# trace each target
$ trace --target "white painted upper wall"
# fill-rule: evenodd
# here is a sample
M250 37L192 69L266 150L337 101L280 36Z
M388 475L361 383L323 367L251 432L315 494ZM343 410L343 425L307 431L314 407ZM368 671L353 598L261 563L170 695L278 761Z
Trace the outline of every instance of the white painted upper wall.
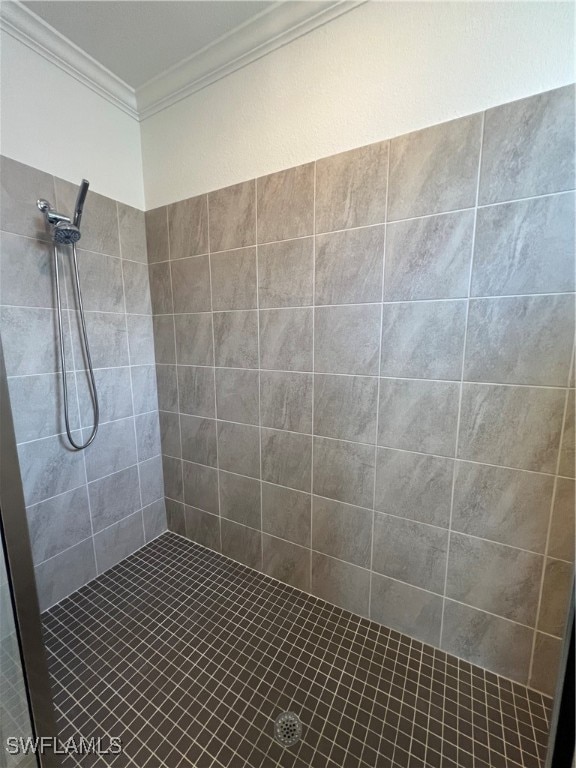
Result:
M47 60L3 31L0 35L1 56L0 103L0 152L9 157L78 184L83 177L89 179L93 190L141 209L144 209L144 197L140 127L138 121Z
M372 142L388 138L573 82L575 40L573 3L546 2L369 2L144 121L141 125L146 205L148 209Z

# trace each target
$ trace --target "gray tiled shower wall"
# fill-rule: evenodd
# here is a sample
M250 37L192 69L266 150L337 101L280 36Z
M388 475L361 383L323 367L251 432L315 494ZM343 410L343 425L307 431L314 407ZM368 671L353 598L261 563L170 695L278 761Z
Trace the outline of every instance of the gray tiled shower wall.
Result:
M101 425L96 441L85 452L70 451L64 438L63 403L58 352L52 248L35 201L43 196L65 213L74 209L76 186L2 156L1 161L0 236L0 298L1 332L41 608L46 608L101 573L166 529L152 322L143 212L89 191L84 214L78 254L87 326L100 401ZM71 425L77 440L86 440L93 422L93 412L78 331L78 317L72 297L70 253L62 254L61 263L66 272L63 294Z
M171 529L282 580L540 690L552 692L574 559L574 88L567 87L156 209L146 214L168 525Z

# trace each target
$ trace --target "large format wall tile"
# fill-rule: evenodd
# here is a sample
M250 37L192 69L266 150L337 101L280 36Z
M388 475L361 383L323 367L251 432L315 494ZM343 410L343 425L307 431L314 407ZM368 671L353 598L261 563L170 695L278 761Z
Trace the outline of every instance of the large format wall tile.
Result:
M534 645L534 650L532 672L529 683L531 687L549 696L554 696L556 692L556 685L558 669L563 647L562 640L537 632Z
M125 204L117 202L120 247L121 255L123 259L146 264L147 259L146 229L144 212Z
M39 564L35 569L36 581L38 588L38 598L40 610L44 611L97 576L93 544L92 539L88 539Z
M312 552L312 580L311 589L312 593L330 602L363 616L368 616L369 606L370 571L326 556L316 552Z
M571 352L574 336L574 296L570 295L538 296L472 300L470 304L466 348L465 376L466 380L498 383L567 386Z
M310 591L310 553L308 549L296 545L264 534L262 538L263 548L263 572L283 582L305 591Z
M458 454L462 459L551 473L555 472L565 395L562 390L530 387L517 387L477 384L465 384L463 389Z
M255 181L253 180L211 192L208 196L210 251L215 252L252 245L256 242L256 206Z
M480 184L480 203L490 203L550 193L574 188L574 114L575 90L570 85L487 110L485 120L482 169Z
M133 406L130 373L130 368L126 367L98 369L94 370L101 422L113 421L133 415ZM89 376L87 372L76 372L76 384L82 427L91 426L94 422L94 408ZM145 409L149 411L155 410L156 406Z
M238 310L253 309L257 307L256 249L251 247L215 254L210 257L210 263L212 287L212 309L217 310Z
M384 284L384 301L400 301L466 297L468 289L474 219L474 211L469 210L392 223L387 226Z
M167 530L166 510L164 498L142 508L145 543L148 543L160 535Z
M373 553L373 570L387 576L421 588L442 594L444 590L444 584L448 543L448 531L384 514L375 513Z
M311 475L312 437L289 432L267 429L261 429L261 446L262 480L298 490L310 492L311 487Z
M51 308L55 306L53 251L51 244L5 232L0 232L0 304L24 307L38 307ZM63 288L62 293L63 306L67 306L67 292ZM6 222L2 221L2 227Z
M450 301L428 302L415 302L383 304L383 310L380 375L388 377L400 377L459 380L461 376L466 314L466 301Z
M212 366L214 362L212 319L209 313L201 313L197 314L175 315L174 320L176 342L176 359L179 364ZM170 359L170 353L159 350L158 337L156 330L156 321L162 318L155 318L155 337L157 341L157 359L160 353L159 362L175 362L175 359ZM166 328L166 349L170 347L169 329ZM172 338L172 349L175 343Z
M325 232L381 223L386 219L386 203L389 142L380 142L325 158L316 162L316 232Z
M384 227L370 227L359 229L316 236L315 277L315 301L316 305L354 304L368 302L376 302L381 300L384 244Z
M182 446L182 457L186 460L210 466L216 466L217 460L216 423L213 419L208 419L182 414L180 418Z
M85 450L84 454L86 465L87 481L95 480L137 463L137 455L134 423L134 419L132 417L100 425L98 437L101 439L96 440ZM87 439L90 431L83 430L83 439Z
M261 529L261 500L260 481L242 476L219 471L220 515L224 518L257 529Z
M308 308L265 309L260 312L260 364L263 369L305 371L312 371L313 331L313 311Z
M262 487L262 525L263 531L302 546L310 548L311 514L311 496L306 493L263 482Z
M184 501L188 504L207 512L215 514L219 514L218 483L218 470L214 468L185 461L183 463L183 485Z
M374 477L374 450L372 446L353 443L319 437L315 437L314 441L313 476L313 492L318 495L368 508L372 508Z
M475 206L475 201L479 160L482 117L478 114L420 130L392 140L390 148L390 160L388 206L388 221Z
M216 398L218 418L223 420L258 425L259 421L259 374L257 370L222 369L216 369Z
M218 422L218 450L219 468L252 477L260 478L260 443L259 428L252 426L223 422Z
M575 245L574 241L575 233L574 217L575 205L574 192L498 205L492 205L478 210L472 278L472 295L481 296L552 293L574 290L575 283L574 262Z
M213 313L215 353L215 365L220 366L246 368L258 368L258 313L254 311L235 311ZM206 315L207 321L211 318Z
M293 238L312 234L313 228L314 164L310 163L263 177L257 180L258 242L263 243Z
M208 253L208 210L206 194L171 204L167 208L169 247L169 259L176 259Z
M211 310L210 295L210 269L208 255L179 259L170 263L170 267L174 308L174 313L185 313L206 312Z
M362 306L323 307L315 310L315 332L314 368L315 372L356 374L363 375L378 375L379 340L381 324L381 308L378 304Z
M186 505L184 509L185 528L186 536L192 540L208 548L219 552L221 548L220 545L220 522L219 517L202 511Z
M179 458L182 456L180 425L180 414L162 411L158 412L159 421L161 449L164 454Z
M316 375L314 385L314 434L357 442L374 443L376 436L376 425L378 380L374 377Z
M552 557L574 562L575 550L575 481L565 478L557 478L556 487L550 530L548 554Z
M313 378L312 374L296 372L260 371L260 392L261 426L310 434L312 430L312 400Z
M251 528L241 525L225 519L221 519L222 553L252 568L261 569L262 561L262 536L260 532Z
M43 374L11 378L8 380L16 441L20 443L64 433L65 429L63 406L62 384L60 374ZM72 431L80 427L74 374L68 374L69 410L69 421Z
M305 306L313 304L314 240L311 236L298 239L260 245L258 249L258 287L260 308Z
M148 263L153 263L167 261L169 257L167 209L166 206L150 210L145 213L145 224L147 253Z
M575 405L575 392L572 388L568 393L564 421L558 471L561 476L574 477L576 464L575 439L576 430Z
M330 556L370 569L371 559L372 531L372 519L373 513L368 510L315 496L313 500L312 517L312 549Z
M120 313L124 311L123 268L122 261L118 258L107 256L101 253L94 253L79 248L77 254L80 282L84 307L85 311L109 312ZM135 312L135 308L129 307L129 291L126 295L126 311ZM138 312L141 314L150 313L150 308L145 312ZM132 283L130 288L136 287Z
M144 543L144 532L141 512L138 512L130 516L98 533L94 537L94 545L98 570L100 572L106 571L141 547Z
M150 292L150 281L149 277L148 266L144 264L131 261L122 261L122 267L125 307L127 313L136 314L152 314L152 302ZM170 304L167 311L172 311Z
M382 379L380 383L378 442L382 446L445 456L453 456L455 451L459 385L448 382L422 381L398 379Z
M214 372L212 368L200 366L178 365L177 370L177 392L179 399L174 410L179 408L180 412L198 416L215 417L215 403Z
M374 573L372 579L370 618L432 645L439 646L443 604L442 598L435 594Z
M171 279L170 262L165 261L157 263L153 263L148 266L149 276L151 305L153 314L170 314L174 311Z
M452 601L445 601L444 618L441 647L448 652L522 683L527 682L532 646L533 632L529 628Z
M119 257L120 253L117 206L116 201L90 190L86 198L82 220L82 247L87 250L102 254ZM69 213L74 211L78 190L78 185L56 178L55 183L55 189L56 197L55 202L57 210Z
M545 567L541 601L541 608L538 620L538 630L560 637L564 636L568 602L574 578L574 569L572 564L559 560L548 558Z
M446 595L455 600L523 624L534 626L536 621L540 584L543 562L542 556L511 547L459 534L453 533L450 539L450 547L447 576Z
M26 514L34 564L38 564L83 541L90 538L92 534L90 510L87 491L85 485L27 508Z
M138 467L134 466L111 475L107 477L88 484L93 529L95 533L136 511L140 508L139 481Z
M82 454L62 449L64 445L61 437L50 437L20 445L18 449L19 460L26 505L30 505L80 486L85 483L85 474ZM76 440L80 440L80 434L72 433Z

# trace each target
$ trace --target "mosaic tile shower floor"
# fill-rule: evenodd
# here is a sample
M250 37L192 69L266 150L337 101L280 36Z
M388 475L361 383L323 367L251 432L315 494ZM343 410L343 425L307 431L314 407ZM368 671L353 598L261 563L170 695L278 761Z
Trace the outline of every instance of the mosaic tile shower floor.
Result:
M543 765L548 733L551 699L288 586L171 533L167 532L51 609L43 617L61 739L119 736L124 749L119 755L67 755L62 766L136 766L140 768L276 768L497 768L506 766L536 768ZM290 709L302 719L303 733L299 743L286 749L274 740L275 717Z

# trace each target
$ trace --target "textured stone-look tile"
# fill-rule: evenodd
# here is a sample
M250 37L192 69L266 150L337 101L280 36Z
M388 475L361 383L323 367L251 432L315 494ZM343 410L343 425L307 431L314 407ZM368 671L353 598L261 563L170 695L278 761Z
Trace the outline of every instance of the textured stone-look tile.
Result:
M214 310L238 310L253 309L257 307L257 283L256 248L248 247L211 255L210 261L212 292L212 305Z
M217 459L216 432L216 422L212 419L202 418L181 413L180 420L181 424L182 456L185 460L216 467Z
M380 390L378 442L382 446L453 457L455 448L458 405L459 385L451 382L445 382L381 379Z
M480 181L480 203L490 203L562 191L573 187L575 168L574 131L575 91L570 85L487 110L485 116L482 165Z
M94 371L100 414L100 422L105 422L127 417L133 415L132 396L130 373L130 368L114 368L98 369ZM94 422L94 408L89 376L86 372L76 372L76 378L81 422L83 427L92 426Z
M266 176L257 179L258 242L262 243L309 235L313 233L314 174L314 163L309 163Z
M404 135L391 141L388 200L388 221L459 209L473 206L475 201L479 160L482 116L477 114L437 125Z
M535 626L543 561L542 556L511 547L455 533L451 533L446 588L446 596L458 601L514 621L531 626Z
M576 457L575 442L576 423L575 412L575 393L572 388L568 393L566 410L564 418L564 423L560 453L559 468L559 474L569 477L575 477L575 461Z
M65 597L96 577L96 566L92 539L88 539L70 548L39 565L35 569L39 606L41 613Z
M46 226L44 216L37 207L36 202L40 197L54 203L55 199L54 178L48 174L4 156L0 156L0 217L2 221L2 229L9 232L49 241L50 237Z
M131 316L131 320L143 320L148 322L135 324L138 330L135 334L130 333L136 328L132 323L128 323L128 333L133 337L127 340L126 321L126 316L122 314L115 314L104 312L85 312L85 318L86 328L89 341L92 363L95 368L124 366L129 364L128 349L128 341L130 341L130 361L139 364L150 362L150 356L144 354L144 325L151 332L151 319L144 316ZM77 369L88 367L83 350L79 344L79 313L74 312L71 316L74 350L74 358ZM153 353L153 343L151 333L146 335L147 348ZM134 360L132 355L134 349Z
M464 384L462 396L458 458L487 463L551 473L555 471L564 402L564 392L555 389L474 384Z
M531 687L549 696L554 696L556 692L557 679L559 666L562 650L562 640L537 632L535 637L534 652L532 671L529 683Z
M134 418L128 418L100 425L97 439L83 452L86 463L86 472L88 481L95 480L137 463L137 456L134 423ZM90 430L84 429L82 439L87 440Z
M170 412L161 411L158 413L159 421L160 431L161 453L180 458L181 456L180 421L179 414Z
M213 366L214 362L212 319L210 313L200 313L196 314L180 315L174 317L176 340L176 357L179 364Z
M261 310L259 314L260 326L260 366L265 369L308 371L312 371L313 329L313 310L309 308Z
M357 442L374 443L376 436L376 426L378 379L373 377L316 375L314 385L314 434Z
M373 513L369 510L314 496L312 504L312 548L321 553L370 569L372 537L372 523Z
M150 210L145 212L145 223L146 241L148 262L153 263L165 261L169 259L168 227L167 218L167 208L165 206Z
M146 228L145 223L145 212L125 204L118 202L117 207L121 255L123 259L137 262L146 263L147 259Z
M227 556L252 568L260 570L262 562L262 536L261 532L242 525L237 524L224 518L221 519L222 553Z
M134 466L88 484L92 522L94 533L103 529L140 509L141 505L140 497L138 467Z
M203 417L215 417L214 369L208 367L186 366L178 365L177 370L177 378L180 412Z
M173 304L170 266L169 262L151 263L148 268L152 311L155 314L172 314L174 310Z
M144 528L144 535L146 543L148 543L167 530L167 525L165 503L163 498L141 509L142 513Z
M309 492L311 487L312 445L312 438L309 436L276 430L261 429L261 445L262 479L269 482L303 491Z
M213 314L215 349L215 360L217 366L245 368L258 368L258 311L235 311L233 312L218 312Z
M442 527L448 527L452 488L453 460L379 447L377 454L375 500L375 507L378 511Z
M374 527L373 558L373 570L384 575L439 594L443 594L448 542L448 531L407 520L375 512Z
M167 520L167 527L169 531L185 536L186 536L184 510L184 505L180 502L175 501L171 499L166 499L165 501Z
M82 239L82 247L87 250L102 254L120 257L120 247L116 201L90 190L87 196L81 223ZM74 211L79 186L55 177L56 205L58 211L70 212Z
M142 366L132 366L130 370L132 390L133 394L133 405L135 414L142 413L158 409L158 397L157 388L156 369L154 365L144 365Z
M374 450L371 446L345 442L319 437L314 437L314 473L313 492L321 496L368 508L372 507L374 475Z
M124 303L122 271L122 260L99 253L94 253L79 249L77 255L84 309L90 311L114 312L119 313L124 312Z
M525 684L527 680L532 646L533 630L515 623L448 600L445 604L441 647L446 651L477 665L487 668L496 673Z
M274 578L305 591L310 591L311 568L310 563L310 553L308 549L296 545L264 534L262 538L263 548L263 571Z
M8 307L2 306L0 311L3 347L7 376L54 372L60 369L57 342L57 323L55 310L49 309ZM71 349L67 343L67 369L72 367Z
M385 221L386 213L386 204L389 142L385 141L361 147L319 160L316 164L316 190L315 194L316 216L316 232L325 232L381 223Z
M170 204L167 208L168 229L170 249L170 259L176 259L208 253L208 216L207 195L202 195Z
M315 274L315 301L317 305L349 304L380 301L382 293L382 285L384 242L384 226L380 226L316 236Z
M223 188L208 194L210 250L214 252L253 245L256 241L256 202L255 179L246 182Z
M0 231L0 303L4 305L52 308L55 304L53 250L51 244ZM67 298L66 291L62 290L62 305L67 307Z
M58 373L9 378L10 401L16 439L19 443L63 433L65 429L61 375ZM73 374L68 374L69 412L69 421L72 429L78 429L80 425L77 404L75 378Z
M373 572L372 578L370 613L371 619L391 628L395 629L421 641L438 647L440 639L440 632L442 616L443 600L439 595L390 579Z
M163 462L162 457L155 457L152 459L139 464L140 484L141 493L143 506L147 506L165 496L163 472ZM171 460L176 461L180 464L179 460Z
M545 552L550 507L554 482L551 476L458 461L456 466L452 523L452 530L541 553Z
M466 301L420 302L383 304L381 356L381 370L381 376L457 380L461 377L466 315Z
M157 412L152 412L147 414L142 414L135 417L138 461L145 461L161 453L161 442L159 416ZM179 455L175 453L171 455Z
M179 410L178 399L177 367L173 365L156 365L156 377L158 396L158 405L159 409L167 411L176 412ZM205 414L196 414L200 416Z
M216 551L220 551L220 521L217 516L189 506L184 506L185 529L187 538L188 538L208 548Z
M369 608L370 571L326 556L316 552L312 552L312 583L311 590L314 595L362 616L368 616Z
M144 545L144 532L141 512L137 512L102 531L94 536L94 546L98 571L100 573L104 572L109 569Z
M260 397L261 419L262 426L310 434L312 430L312 391L313 387L312 374L297 372L260 371Z
M220 516L256 529L261 529L261 500L260 481L255 479L220 471L219 476L220 492Z
M265 532L305 547L310 547L311 515L311 498L310 494L262 482L262 527Z
M26 505L30 505L65 492L79 486L85 482L82 454L67 450L61 437L50 437L20 445L18 449L19 462ZM79 433L73 433L77 440L81 438Z
M258 427L224 422L218 422L218 434L219 468L251 477L260 478L260 439Z
M258 249L258 287L260 308L304 306L313 304L314 241L311 237L261 245Z
M172 316L154 316L152 324L153 330L153 338L155 358L156 363L161 364L174 364L176 360L175 335L175 328L176 320L180 321L180 318L175 318ZM128 318L128 324L132 321L139 321L141 318Z
M574 297L569 295L555 296L538 296L472 300L470 302L464 374L467 380L477 381L556 386L567 386L574 332Z
M384 301L437 299L466 297L468 290L470 264L472 253L472 238L474 222L474 211L461 211L392 223L387 226L384 284Z
M551 293L574 290L575 280L574 255L575 251L574 232L574 193L566 193L542 198L478 208L471 292L475 296Z
M381 307L377 305L359 306L322 307L315 310L315 356L314 363L316 372L357 374L364 375L378 375L378 363L381 320Z
M217 413L219 419L257 425L259 424L259 372L255 370L244 370L219 368L215 370L216 378L216 391Z
M183 464L182 460L175 458L166 456L162 456L162 465L164 480L165 493L167 497L175 501L183 501L183 489L182 468ZM167 511L168 514L168 506Z
M574 562L575 548L575 481L565 478L558 478L556 482L556 488L551 523L548 548L548 556Z
M152 314L152 307L150 287L149 269L148 265L131 261L122 261L122 272L124 288L125 307L127 313L138 314ZM109 286L103 290L111 291ZM170 307L167 311L171 311Z
M170 262L174 309L175 313L209 312L211 308L210 295L210 276L209 257L204 255L180 259Z
M26 514L34 564L38 564L43 561L54 556L88 538L92 535L89 501L85 485L71 491L39 503L27 508Z
M538 629L546 633L560 637L564 635L570 592L574 578L574 568L573 564L547 557L545 567L541 601L538 619Z
M183 463L183 477L184 499L186 504L210 513L219 515L218 481L218 470L214 468L185 461Z

